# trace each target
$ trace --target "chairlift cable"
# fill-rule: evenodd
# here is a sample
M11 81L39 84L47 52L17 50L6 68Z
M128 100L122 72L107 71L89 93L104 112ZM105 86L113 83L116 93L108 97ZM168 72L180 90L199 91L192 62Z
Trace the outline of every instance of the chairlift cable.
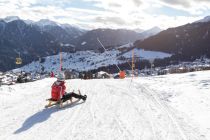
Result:
M98 41L105 51L106 52L107 51L104 46L99 39L98 37L97 39ZM119 71L121 71L121 70L117 64L115 64Z

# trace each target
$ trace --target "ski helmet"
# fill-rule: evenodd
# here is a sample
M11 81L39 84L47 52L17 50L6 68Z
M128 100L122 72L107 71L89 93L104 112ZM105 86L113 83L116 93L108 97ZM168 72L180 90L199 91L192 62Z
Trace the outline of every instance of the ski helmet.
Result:
M57 80L58 81L65 81L65 77L64 73L60 73L62 72L58 73Z

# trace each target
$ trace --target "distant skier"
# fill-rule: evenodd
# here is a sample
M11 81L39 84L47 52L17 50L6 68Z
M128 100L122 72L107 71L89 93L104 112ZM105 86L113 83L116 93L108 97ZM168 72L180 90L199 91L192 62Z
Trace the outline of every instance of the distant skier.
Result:
M57 77L57 81L54 82L52 86L51 96L52 100L56 101L60 101L64 102L68 100L72 100L72 97L76 98L81 99L84 101L85 101L87 97L85 94L84 96L79 94L77 94L73 92L68 93L66 92L65 79L64 74L60 73L59 73Z
M50 76L52 79L54 76L54 75L53 71L51 71Z

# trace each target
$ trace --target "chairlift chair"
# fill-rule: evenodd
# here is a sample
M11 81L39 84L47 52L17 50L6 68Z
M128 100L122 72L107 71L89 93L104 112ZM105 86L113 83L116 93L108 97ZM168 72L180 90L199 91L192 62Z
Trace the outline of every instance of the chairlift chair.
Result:
M20 58L16 58L16 64L18 65L22 64L22 59Z
M18 65L22 64L22 60L20 56L20 54L19 52L19 57L16 58L16 64Z

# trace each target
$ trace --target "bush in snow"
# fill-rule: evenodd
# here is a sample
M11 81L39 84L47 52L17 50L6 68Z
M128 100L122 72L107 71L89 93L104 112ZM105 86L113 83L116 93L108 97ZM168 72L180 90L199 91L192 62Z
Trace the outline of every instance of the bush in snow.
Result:
M40 63L44 63L45 62L45 58L40 58Z

